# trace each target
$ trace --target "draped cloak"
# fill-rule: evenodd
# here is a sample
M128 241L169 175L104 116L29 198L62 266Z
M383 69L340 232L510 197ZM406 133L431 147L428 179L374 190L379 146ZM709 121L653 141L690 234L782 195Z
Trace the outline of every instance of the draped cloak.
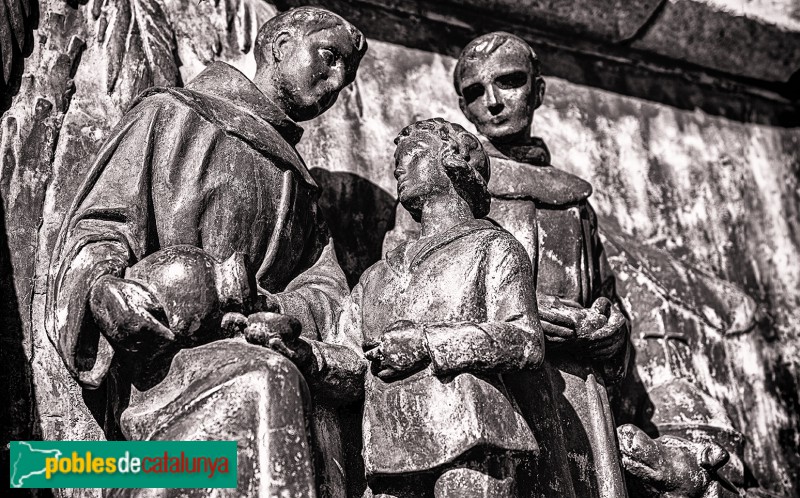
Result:
M615 288L615 277L608 264L597 230L597 218L588 201L593 189L588 182L550 165L550 154L542 140L534 137L530 145L511 147L507 155L499 151L490 142L483 142L490 157L493 173L489 188L493 200L489 217L505 228L521 241L536 268L536 289L538 294L557 297L586 308L603 295L618 304ZM572 477L572 483L576 496L591 498L618 498L626 495L617 448L615 426L604 383L618 381L624 375L629 353L627 345L605 362L583 358L568 350L547 351L547 362L554 367L553 388L558 399L560 426ZM550 461L557 461L562 451L555 447ZM558 443L551 439L541 444Z
M301 320L304 336L317 340L320 331L329 327L348 288L317 205L318 187L294 147L303 131L241 73L225 63L213 63L184 88L152 88L139 96L103 146L67 214L51 260L47 315L47 331L71 374L86 388L100 387L118 355L94 326L87 307L87 297L93 283L104 274L123 276L126 268L161 248L181 244L196 245L222 261L237 252L246 254L260 289L275 293L282 311ZM287 359L267 349L232 340L221 340L178 352L165 379L156 386L131 393L130 405L122 416L122 432L131 439L239 439L239 490L229 490L231 496L254 495L260 492L308 496L315 495L308 432L308 389L298 370Z

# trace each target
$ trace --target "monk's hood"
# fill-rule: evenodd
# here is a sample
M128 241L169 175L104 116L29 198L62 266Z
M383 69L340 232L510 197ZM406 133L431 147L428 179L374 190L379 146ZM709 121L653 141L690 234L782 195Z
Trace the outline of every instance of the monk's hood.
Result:
M265 95L242 73L228 64L221 62L214 62L183 88L171 87L153 87L141 93L134 101L130 107L136 106L150 96L158 94L168 94L229 134L240 139L267 157L277 157L292 168L306 184L316 189L317 185L294 146L298 143L303 133L303 129L286 115L278 106Z

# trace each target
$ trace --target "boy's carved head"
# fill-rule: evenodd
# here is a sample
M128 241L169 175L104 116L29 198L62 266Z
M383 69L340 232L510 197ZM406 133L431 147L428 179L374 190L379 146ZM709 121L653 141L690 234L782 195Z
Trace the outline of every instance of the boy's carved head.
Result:
M291 118L297 121L309 120L320 115L334 104L340 91L354 80L360 61L367 49L366 39L360 31L343 18L327 10L314 7L299 7L279 14L268 21L259 29L254 46L254 53L257 65L257 72L254 81L265 94L276 99Z
M395 153L395 169L394 174L397 180L398 199L418 222L424 202L433 196L446 195L453 191L467 203L475 218L482 218L489 213L490 199L487 186L490 175L489 161L478 139L458 124L450 123L438 117L413 123L402 130L395 140L397 147Z
M459 104L462 111L479 132L495 143L519 143L528 139L534 112L542 103L545 91L545 83L541 76L539 59L533 49L521 38L506 32L494 32L479 37L469 43L460 54L454 73L454 84L459 97Z

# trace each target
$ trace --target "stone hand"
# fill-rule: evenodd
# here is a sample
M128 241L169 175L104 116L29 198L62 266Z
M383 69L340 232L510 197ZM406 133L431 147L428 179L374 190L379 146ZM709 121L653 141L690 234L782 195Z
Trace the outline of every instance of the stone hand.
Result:
M167 321L163 308L150 291L140 283L106 274L93 285L89 295L89 308L95 322L103 334L114 348L129 352L155 351L175 341L175 334L165 325Z
M426 346L426 340L422 328L409 321L401 320L390 326L379 339L376 346L365 353L365 357L372 362L373 370L378 377L385 380L396 378L419 368L430 360Z
M675 436L665 435L654 439L632 424L626 424L617 428L619 447L629 489L633 496L645 498L685 498L707 496L707 492L715 481L736 496L740 495L739 490L718 471L730 460L730 454L721 446L711 441L697 442Z
M270 312L258 312L247 316L248 324L244 331L245 338L249 343L265 346L283 355L292 361L302 370L309 366L312 360L313 353L309 344L300 338L302 327L299 321L291 316Z
M579 330L585 329L587 315L586 310L576 303L560 299L554 296L538 295L538 304L540 319L546 338L553 345L572 342L578 337Z
M626 319L617 306L605 297L600 297L588 308L582 308L578 304L551 296L539 296L539 310L542 326L548 342L555 346L564 345L571 343L587 351L594 357L600 359L610 357L623 345L626 339L625 328Z
M626 320L619 308L604 297L599 297L588 310L602 318L605 323L599 328L593 329L589 327L579 333L579 341L583 343L586 349L594 359L606 359L611 357L624 346L627 339L626 328ZM595 323L600 323L599 318Z

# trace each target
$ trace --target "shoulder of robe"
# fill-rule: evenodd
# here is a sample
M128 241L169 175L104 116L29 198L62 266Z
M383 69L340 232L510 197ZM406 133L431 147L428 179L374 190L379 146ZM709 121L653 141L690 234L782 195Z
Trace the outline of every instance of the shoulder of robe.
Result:
M551 166L537 166L502 157L491 156L491 179L489 183L489 190L493 197L509 199L528 199L540 204L552 206L560 206L576 204L586 200L591 195L593 190L591 184L577 176Z
M302 181L316 189L317 185L295 148L268 122L248 112L238 105L216 96L184 88L168 87L153 87L140 94L132 105L128 114L141 109L146 111L149 107L163 108L172 105L189 109L210 123L218 127L227 134L239 139L271 161L287 166L297 173Z

